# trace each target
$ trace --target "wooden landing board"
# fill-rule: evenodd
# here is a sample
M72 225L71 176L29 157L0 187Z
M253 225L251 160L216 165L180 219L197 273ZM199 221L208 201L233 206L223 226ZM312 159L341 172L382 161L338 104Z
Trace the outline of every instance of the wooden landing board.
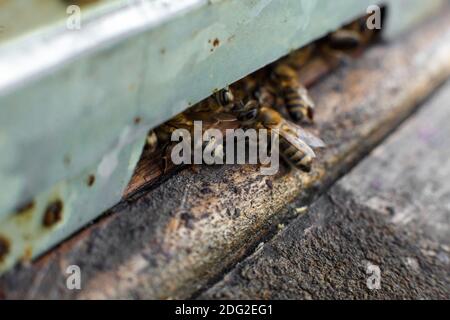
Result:
M378 147L370 155L318 200L305 215L297 218L270 241L262 246L253 254L224 276L222 280L198 297L204 299L428 299L450 299L450 169L448 160L450 156L450 127L447 123L450 119L450 81L419 109L419 111ZM371 291L367 286L367 264L377 265L380 269L380 289Z

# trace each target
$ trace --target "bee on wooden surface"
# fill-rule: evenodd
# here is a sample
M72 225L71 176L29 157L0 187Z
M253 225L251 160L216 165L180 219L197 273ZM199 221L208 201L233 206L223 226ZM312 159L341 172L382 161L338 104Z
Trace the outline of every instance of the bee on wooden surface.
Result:
M311 170L312 161L316 156L312 148L321 148L325 146L324 142L319 138L308 132L298 125L283 118L281 114L272 108L263 106L259 109L258 120L262 126L277 133L280 139L280 153L287 159L290 164L303 171L308 172Z
M357 30L352 28L350 29L341 29L337 31L331 33L328 37L328 44L330 48L335 50L344 51L354 50L360 47L363 41L361 33Z
M258 101L252 98L252 90L255 90L257 82L241 81L236 85L234 86L232 90L228 87L217 92L215 96L218 103L219 103L225 107L219 111L226 113L233 115L240 123L244 127L252 123L256 118L259 105Z
M266 84L264 85L259 87L255 93L255 96L260 104L263 105L269 106L273 108L277 108L278 100L277 92L275 88L270 85Z
M214 96L219 105L226 107L234 103L238 103L241 101L245 101L249 99L254 96L254 92L258 89L259 84L255 76L248 76L236 83L231 87L227 87L215 93Z
M230 112L234 105L235 100L235 96L233 92L228 86L223 89L219 90L209 97L198 103L189 110L193 113L203 113L207 112L214 113L225 113Z
M302 171L309 172L311 168L312 161L316 156L312 148L321 148L325 146L324 142L319 138L308 132L298 125L285 119L278 111L268 106L260 106L256 100L251 100L246 104L241 104L240 110L241 116L237 116L239 121L243 122L242 117L246 117L245 126L252 126L256 128L267 128L271 133L274 129L280 138L280 149L281 153L287 160L291 164ZM238 110L235 111L239 114Z
M219 94L217 93L216 93L211 96L199 102L189 109L190 112L221 112L224 110L224 106L223 106L217 101L216 94Z
M316 49L315 44L310 44L300 49L296 50L289 54L287 58L285 58L285 63L289 64L293 69L299 70L310 60L315 50Z
M255 91L256 91L259 86L259 81L258 81L256 76L252 75L246 77L237 83L237 86L241 88L241 90L245 92L248 96L253 96Z
M246 102L242 101L236 103L231 111L236 117L242 126L247 127L253 124L257 118L258 114L259 103L255 100L251 99Z
M178 129L184 129L191 130L193 124L193 120L184 113L180 113L170 120L156 128L155 131L157 138L160 143L167 143L171 141L171 137L173 132Z
M351 55L358 52L362 48L367 45L376 34L374 31L368 29L366 25L366 18L362 18L362 19L355 21L348 25L336 31L329 34L320 45L320 49L323 55L333 63L339 63L347 61Z
M290 117L296 122L304 121L308 121L312 122L314 118L314 113L315 105L307 90L300 82L296 71L286 64L283 63L276 66L273 71L273 78L277 83L285 100L285 105Z
M184 129L189 131L193 136L194 124L195 121L201 121L203 133L207 130L213 128L225 127L226 128L237 128L239 122L235 115L229 113L205 111L188 110L176 116L167 122L161 125L154 130L158 146L161 147L163 164L163 172L166 172L169 165L169 161L172 149L177 143L171 141L172 135L177 129ZM212 143L202 144L202 149L212 145ZM193 139L191 143L196 143ZM214 150L215 152L219 150Z
M225 107L234 102L235 98L233 93L229 87L225 87L224 89L220 90L213 95L216 101L220 106Z
M219 90L215 92L209 97L201 101L191 108L189 110L194 113L200 112L199 113L207 112L218 113L222 113L227 111L232 108L232 106L235 100L235 97L232 90L228 86L223 89Z
M165 173L168 167L169 156L173 146L174 145L171 140L172 134L178 129L185 129L191 131L193 127L193 120L188 117L185 113L180 113L170 120L162 124L150 132L147 138L147 148L155 148L156 151L156 145L161 151L162 155L163 167L162 171Z
M372 30L367 27L367 20L370 16L366 16L356 21L355 21L349 25L348 29L353 30L359 35L359 45L362 46L367 45L377 34L378 36L378 31L376 30Z

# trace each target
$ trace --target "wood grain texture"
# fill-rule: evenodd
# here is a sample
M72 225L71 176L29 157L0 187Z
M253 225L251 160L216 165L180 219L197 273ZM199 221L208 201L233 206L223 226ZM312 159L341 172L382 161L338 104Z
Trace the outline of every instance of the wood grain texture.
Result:
M421 234L426 237L430 250L429 254L435 257L439 255L439 245L450 246L450 125L450 82L448 82L426 102L416 115L399 128L398 132L390 137L381 145L372 152L370 157L366 159L340 182L340 186L353 193L360 203L364 203L369 207L382 213L388 221L399 227ZM447 269L450 275L450 263ZM443 255L443 260L450 260Z
M450 149L450 128L447 124L450 119L450 81L442 89L421 107L420 111L409 120L311 207L307 215L300 217L230 272L220 281L201 295L203 299L426 299L450 299L450 191L449 167ZM368 262L378 266L381 271L381 289L369 290L366 285L368 276L366 270Z
M256 166L215 166L198 168L198 172L184 170L157 187L117 206L106 216L34 263L19 267L0 278L0 295L9 298L176 298L190 297L209 284L243 257L276 228L277 224L293 215L288 204L297 199L296 205L306 205L316 198L363 157L414 110L419 103L450 75L450 15L446 11L441 17L423 26L414 33L391 44L382 44L373 48L357 61L350 63L316 85L311 92L317 103L317 124L311 129L324 139L328 147L319 153L319 159L310 174L287 170L284 166L277 176L261 176ZM82 273L82 291L70 291L65 288L66 267L73 264L80 266Z

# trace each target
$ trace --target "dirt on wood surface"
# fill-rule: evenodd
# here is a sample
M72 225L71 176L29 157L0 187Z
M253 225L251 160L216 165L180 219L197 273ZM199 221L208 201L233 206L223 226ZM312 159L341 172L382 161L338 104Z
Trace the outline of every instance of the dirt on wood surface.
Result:
M271 241L261 246L257 252L242 262L220 282L199 296L202 299L450 299L450 275L446 264L423 253L417 244L418 238L397 229L385 220L380 213L355 202L351 193L345 192L341 187L335 187L314 204L307 215L297 219ZM372 274L367 272L368 263L380 267L380 289L370 290L366 283Z
M418 114L408 121L395 133L325 195L313 205L308 214L298 218L272 240L226 275L223 280L202 294L199 298L216 299L432 299L450 299L450 162L450 128L447 124L450 118L450 81L439 92L423 105ZM366 272L368 263L380 267L380 289L370 290L366 283L371 274Z
M392 223L421 233L435 242L450 245L450 119L450 80L441 89L426 102L416 115L399 128L399 132L391 136L349 174L342 181L342 186L351 191L357 198L359 202L385 214Z
M345 66L313 88L311 93L317 104L317 124L309 129L320 135L328 145L320 154L310 174L287 170L284 166L277 176L262 176L257 166L229 166L195 167L181 172L159 186L117 206L104 217L34 263L21 265L0 278L0 296L7 298L56 298L60 299L119 298L183 298L190 297L210 286L215 280L241 260L293 213L287 205L300 197L299 205L303 206L317 197L361 159L416 108L417 104L450 75L450 16L448 12L418 29L416 33L390 44L381 44L369 50L361 59ZM66 268L70 265L79 265L82 273L82 290L68 290L66 286Z

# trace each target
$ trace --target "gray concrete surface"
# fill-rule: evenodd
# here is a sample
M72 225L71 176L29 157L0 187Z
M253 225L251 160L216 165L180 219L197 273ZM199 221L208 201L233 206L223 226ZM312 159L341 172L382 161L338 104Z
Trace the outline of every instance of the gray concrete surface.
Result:
M216 284L202 294L199 298L266 299L353 299L357 298L392 299L450 299L450 125L450 81L439 92L423 105L418 114L409 120L394 134L312 206L308 213L296 219L270 241L241 263ZM380 290L370 290L367 286L367 280L370 275L366 273L367 263L378 266L380 270Z

